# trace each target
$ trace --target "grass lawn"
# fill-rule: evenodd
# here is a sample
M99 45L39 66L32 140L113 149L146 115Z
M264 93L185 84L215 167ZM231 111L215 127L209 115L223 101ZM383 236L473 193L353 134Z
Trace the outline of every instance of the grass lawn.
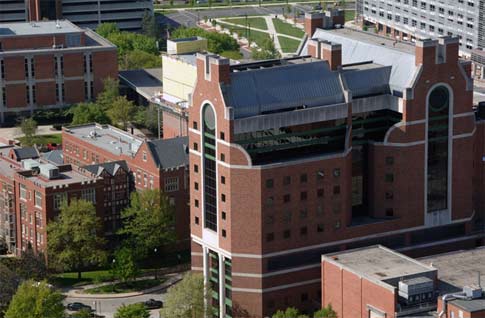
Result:
M248 23L250 27L263 30L267 30L268 28L265 19L261 17L248 17L247 19L247 23ZM245 17L241 17L243 18L227 18L222 20L224 21L236 24L243 26L247 26Z
M277 18L273 18L272 20L274 25L277 32L278 33L296 37L301 38L303 38L304 35L304 31L295 27L292 25L281 20Z
M345 10L345 19L346 23L348 21L354 20L355 16L355 11L353 10Z
M52 143L61 144L62 142L62 135L60 134L49 134L47 135L43 135L35 136L34 139L34 143L38 145L47 145L48 143ZM23 145L25 141L25 137L20 137L19 140Z
M270 38L269 34L263 32L252 30L250 30L249 35L249 40L255 42L260 46L264 39L270 39ZM218 23L223 27L229 29L231 33L235 32L241 36L247 37L246 36L246 29L242 27L239 28L235 26L230 25L223 23Z
M72 286L74 287L89 284L105 282L109 281L113 279L112 275L109 270L98 270L100 271L83 272L81 280L77 280L77 273L72 272L70 273L64 273L55 275L50 279L50 283L51 283L59 287L67 287Z
M143 280L139 280L127 283L120 283L110 284L86 290L85 292L89 294L100 294L115 293L113 294L124 293L135 292L140 291L154 287L159 285L165 281L165 279L147 279Z
M295 53L298 48L300 44L300 41L299 41L282 36L278 36L279 41L281 46L282 51L285 53Z

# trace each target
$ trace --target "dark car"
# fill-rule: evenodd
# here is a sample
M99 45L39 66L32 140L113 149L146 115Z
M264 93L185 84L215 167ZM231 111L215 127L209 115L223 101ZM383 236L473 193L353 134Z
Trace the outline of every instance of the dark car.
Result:
M163 303L162 301L158 301L153 299L150 299L144 302L143 303L147 309L151 310L154 309L158 309L163 307Z
M93 310L91 306L83 304L84 303L76 302L72 302L74 303L70 303L67 305L67 309L71 311L80 311L84 309L85 310L92 312Z

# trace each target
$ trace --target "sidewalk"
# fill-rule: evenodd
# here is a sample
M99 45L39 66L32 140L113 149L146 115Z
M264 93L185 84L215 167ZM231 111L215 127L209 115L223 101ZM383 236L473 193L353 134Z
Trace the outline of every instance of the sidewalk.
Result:
M111 282L96 284L87 285L77 288L70 289L62 293L67 297L74 298L97 299L106 299L123 298L134 297L158 291L167 289L178 282L182 279L182 273L176 273L174 274L167 274L168 279L160 285L142 291L126 293L110 294L88 294L84 292L85 290L111 284L117 282ZM149 276L147 277L140 277L136 280L154 278L154 276Z

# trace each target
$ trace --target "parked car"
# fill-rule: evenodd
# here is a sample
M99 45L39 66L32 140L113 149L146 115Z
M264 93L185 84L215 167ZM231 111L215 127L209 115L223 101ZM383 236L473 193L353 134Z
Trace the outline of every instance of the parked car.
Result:
M158 301L153 299L150 299L144 302L143 303L148 310L163 308L163 303L162 301Z
M47 145L47 149L51 151L54 150L56 150L61 149L60 145L59 145L56 143L48 143Z
M84 303L76 302L72 302L74 303L70 303L67 305L67 309L71 311L80 311L84 309L85 310L92 312L93 310L91 306L83 304Z

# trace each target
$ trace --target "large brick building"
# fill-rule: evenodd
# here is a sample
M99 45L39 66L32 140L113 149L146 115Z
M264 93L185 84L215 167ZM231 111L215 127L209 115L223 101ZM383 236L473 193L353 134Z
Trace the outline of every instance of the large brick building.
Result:
M82 29L67 21L56 21L25 23L8 23L0 24L0 125L9 117L23 113L32 113L35 109L58 108L85 101L93 100L103 88L103 80L109 77L114 78L118 77L117 50L115 46L92 31Z
M165 193L175 208L176 231L178 240L186 242L188 247L189 232L188 179L188 168L187 137L158 140L149 141L108 125L89 124L64 128L62 132L64 162L79 166L94 165L124 160L126 164L134 188L138 190L149 189L159 189Z
M192 242L192 270L203 272L214 291L212 302L220 317L238 317L246 314L264 318L279 309L294 306L310 312L319 307L321 295L320 274L320 254L379 243L415 254L430 253L434 250L483 244L483 188L484 122L476 119L472 107L473 81L470 76L470 63L458 60L458 39L449 37L419 41L412 45L345 29L329 31L307 26L312 34L303 51L303 57L233 65L226 59L214 55L199 54L197 58L197 79L189 112L191 226Z

